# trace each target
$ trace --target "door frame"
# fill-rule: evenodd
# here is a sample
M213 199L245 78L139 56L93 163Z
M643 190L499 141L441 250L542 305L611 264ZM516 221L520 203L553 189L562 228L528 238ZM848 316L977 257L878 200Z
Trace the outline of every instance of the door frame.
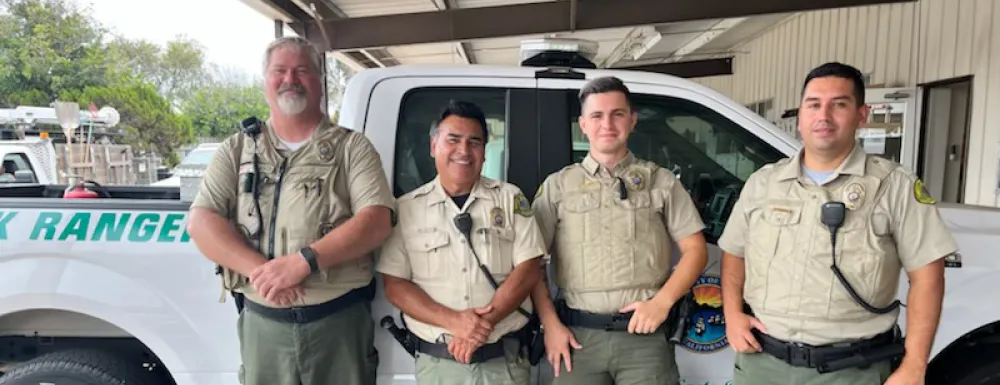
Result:
M969 100L966 110L967 117L971 120L972 108L974 95L975 75L962 76L917 84L918 96L917 106L919 117L917 132L917 140L915 164L914 171L918 177L925 178L925 172L923 156L926 149L926 142L922 139L927 136L929 111L927 107L931 89L969 82ZM964 135L965 147L962 156L962 169L960 178L961 182L959 188L958 199L959 203L965 202L965 192L968 163L970 125L967 122Z

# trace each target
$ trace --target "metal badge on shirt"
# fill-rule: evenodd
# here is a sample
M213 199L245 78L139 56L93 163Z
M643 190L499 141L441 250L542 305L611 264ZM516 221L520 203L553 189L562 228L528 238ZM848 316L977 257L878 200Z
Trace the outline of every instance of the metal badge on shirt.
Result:
M865 196L865 187L858 183L850 183L845 189L843 195L843 200L847 208L851 210L855 210L863 204Z
M645 181L641 172L637 170L633 169L626 172L627 186L630 190L636 191L643 190L645 186Z

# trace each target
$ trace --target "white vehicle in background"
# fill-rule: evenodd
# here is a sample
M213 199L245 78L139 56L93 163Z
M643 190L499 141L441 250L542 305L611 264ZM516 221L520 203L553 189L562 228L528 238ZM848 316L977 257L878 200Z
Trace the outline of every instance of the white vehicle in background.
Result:
M200 145L189 152L184 158L172 171L172 175L169 177L150 184L151 186L162 187L181 187L182 178L187 177L200 178L204 172L219 146L219 143L208 143Z
M37 137L28 137L20 140L0 140L0 160L4 175L0 175L0 184L13 183L53 184L57 180L56 159L56 152L50 140Z
M65 186L29 185L0 187L0 373L0 385L33 385L76 380L85 384L236 385L239 359L235 308L231 300L220 304L221 286L213 264L203 257L184 231L189 203L180 200L181 188L107 186L111 199L60 199ZM588 147L575 122L580 110L575 94L586 79L613 74L624 80L633 92L639 122L628 146L634 153L674 171L702 212L710 245L710 268L693 288L698 305L684 341L675 348L683 384L720 385L730 382L734 356L725 339L719 283L719 250L714 244L748 175L760 167L797 152L798 142L743 106L710 89L687 80L660 74L610 70L475 65L471 66L402 66L362 71L351 79L344 95L339 124L364 133L379 152L396 197L432 179L435 173L428 142L429 125L449 99L465 99L484 108L492 136L484 174L515 183L530 197L547 175L585 156ZM1000 292L1000 260L995 251L1000 243L1000 209L943 203L938 205L962 252L949 256L944 307L932 354L928 384L967 385L1000 383L1000 309L987 294ZM377 335L379 385L414 383L414 361L387 331L379 329ZM372 308L374 321L399 314L385 299L380 288ZM547 385L550 371L543 360L534 382ZM905 303L906 279L901 281L901 300Z

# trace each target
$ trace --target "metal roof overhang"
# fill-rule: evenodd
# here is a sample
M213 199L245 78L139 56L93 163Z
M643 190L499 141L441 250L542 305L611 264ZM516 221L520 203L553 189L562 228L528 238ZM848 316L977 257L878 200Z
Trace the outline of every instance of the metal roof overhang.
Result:
M561 0L557 1L476 8L451 8L440 11L361 17L317 20L310 18L303 18L289 24L294 30L309 37L326 50L341 50L426 43L457 41L523 35L667 23L683 21L817 10L846 7L913 2L918 0L765 0L743 1L727 0L671 1L668 6L664 0ZM266 0L276 4L290 4L289 0Z

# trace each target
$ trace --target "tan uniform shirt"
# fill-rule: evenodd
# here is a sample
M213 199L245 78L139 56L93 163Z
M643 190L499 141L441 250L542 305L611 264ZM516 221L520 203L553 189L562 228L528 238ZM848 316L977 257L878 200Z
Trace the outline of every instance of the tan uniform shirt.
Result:
M267 123L258 137L260 195L260 218L254 207L252 193L243 191L243 185L253 170L254 141L242 133L231 136L220 146L209 165L192 206L208 208L231 220L244 235L248 243L266 256L271 250L272 238L274 258L290 254L318 240L365 207L374 206L394 207L394 200L378 155L368 139L361 134L334 125L324 119L309 141L294 151L288 151ZM310 305L329 301L355 289L369 284L373 276L373 258L369 255L310 275L303 283L306 295L304 300L291 306ZM249 300L273 306L258 295L246 278L231 270L224 269L223 287L244 293ZM277 188L280 182L280 196Z
M670 241L682 239L702 230L705 226L689 195L673 174L652 162L637 159L630 152L613 170L609 171L588 155L581 163L568 166L546 178L536 196L534 204L536 216L554 263L556 282L570 308L598 313L614 313L631 303L652 298L666 282L672 262ZM621 199L622 182L628 197Z
M463 208L459 208L440 185L438 178L398 198L399 222L390 238L382 247L376 269L381 273L410 280L424 291L435 301L451 309L460 310L487 306L496 292L481 270L463 234L458 230L453 221L458 214L466 212L471 215L473 225L470 238L478 256L500 286L516 265L545 254L540 232L531 212L528 202L517 187L511 184L482 177L472 191ZM450 342L450 332L445 329L427 324L406 316L405 320L409 329L421 339L431 342ZM495 342L504 335L522 328L528 319L515 310L495 326L488 342ZM526 299L520 306L528 312L532 311L531 299Z
M897 322L898 310L882 315L872 314L856 303L831 270L832 259L830 230L821 222L821 205L829 201L840 201L847 205L844 222L838 231L836 244L837 266L861 297L877 308L888 306L897 296L901 267L910 272L957 250L956 244L919 180L909 171L893 162L867 154L856 147L843 164L819 187L802 171L801 154L764 167L751 175L734 207L724 232L718 243L721 249L745 260L744 298L767 329L776 338L810 344L824 344L868 338L886 331Z

